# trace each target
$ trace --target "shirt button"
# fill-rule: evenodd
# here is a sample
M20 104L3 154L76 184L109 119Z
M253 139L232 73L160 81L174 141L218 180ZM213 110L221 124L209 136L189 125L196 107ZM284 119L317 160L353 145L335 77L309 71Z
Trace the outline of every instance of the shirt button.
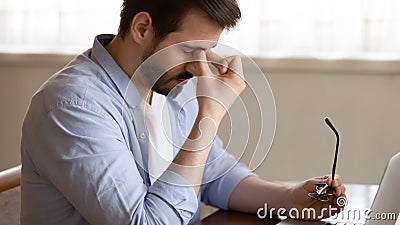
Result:
M145 139L146 138L146 134L144 132L140 133L140 137L139 135L140 139Z

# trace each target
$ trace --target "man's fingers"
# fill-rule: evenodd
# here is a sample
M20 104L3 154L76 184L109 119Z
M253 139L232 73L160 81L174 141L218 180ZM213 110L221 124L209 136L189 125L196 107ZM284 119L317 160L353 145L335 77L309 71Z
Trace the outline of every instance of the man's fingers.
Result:
M221 56L211 51L207 51L206 54L207 60L211 62L219 71L220 74L225 74L229 71L235 72L235 73L239 75L243 78L243 68L241 58L240 56L231 56L224 58Z
M334 188L335 192L335 195L338 197L344 194L345 194L346 190L345 186L342 184L341 185Z
M340 196L342 194L342 190L341 185L339 186L335 185L335 187L333 187L335 191L335 195L337 196ZM337 183L335 179L332 184L333 184Z
M336 196L340 196L345 193L346 190L343 184L342 177L339 175L335 175L335 179L333 181L331 176L328 176L326 183L335 190L335 194Z
M340 175L335 175L335 179L333 181L331 176L328 176L327 180L326 178L326 183L330 186L334 187L338 186L342 184L342 179Z
M209 67L205 51L197 51L193 53L194 58L194 62L189 63L185 66L185 70L191 73L196 76L212 76L213 74L210 68Z
M344 185L342 185L339 187L340 191L340 195L336 195L339 196L340 196L346 193L346 189Z
M210 62L213 66L217 68L220 75L226 74L230 71L235 73L244 79L243 72L242 62L240 56L232 56L225 58L211 51L197 51L193 53L193 59L195 62L190 63L186 65L185 69L189 72L197 76L204 76L213 74L209 67L208 62Z
M198 74L195 75L202 76L211 75L212 73L209 67L205 51L196 51L192 54L194 55L194 60L195 60L198 62L194 64L197 65L197 66L198 71L199 69Z
M234 72L238 75L244 79L243 70L242 61L240 56L231 56L226 58L227 62L228 60L228 66L229 70Z
M228 70L228 68L216 63L212 63L214 62L210 63L218 70L218 74L225 74Z
M227 73L228 69L228 63L226 59L221 56L217 54L212 51L207 51L206 54L207 60L211 62L213 66L217 68L219 73L219 74L223 74Z

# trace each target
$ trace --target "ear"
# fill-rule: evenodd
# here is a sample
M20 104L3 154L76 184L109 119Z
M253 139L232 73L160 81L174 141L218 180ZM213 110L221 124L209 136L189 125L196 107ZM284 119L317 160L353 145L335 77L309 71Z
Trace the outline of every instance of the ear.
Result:
M130 34L132 38L135 42L139 44L143 44L147 43L153 39L154 37L154 31L152 23L152 19L149 13L145 12L139 12L132 20L132 21L130 29Z

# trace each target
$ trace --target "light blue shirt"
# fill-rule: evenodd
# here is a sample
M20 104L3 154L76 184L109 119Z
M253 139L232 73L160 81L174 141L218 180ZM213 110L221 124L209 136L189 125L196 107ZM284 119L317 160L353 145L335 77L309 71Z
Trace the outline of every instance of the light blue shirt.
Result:
M168 170L151 186L147 171L148 145L148 132L145 125L143 114L139 106L141 97L129 78L116 63L104 47L113 39L114 35L99 35L95 40L93 47L73 60L68 65L45 82L32 99L23 126L21 149L22 167L21 190L21 225L28 225L65 225L91 224L95 225L154 224L191 224L199 221L199 201L223 209L228 209L228 201L233 190L241 180L248 176L253 175L245 165L237 162L234 157L224 151L221 140L216 138L209 156L199 197L180 175ZM195 95L195 88L192 82L188 82L178 96L167 98L170 115L172 132L174 136L174 157L178 153L192 127L197 114L198 106L196 101L182 104Z

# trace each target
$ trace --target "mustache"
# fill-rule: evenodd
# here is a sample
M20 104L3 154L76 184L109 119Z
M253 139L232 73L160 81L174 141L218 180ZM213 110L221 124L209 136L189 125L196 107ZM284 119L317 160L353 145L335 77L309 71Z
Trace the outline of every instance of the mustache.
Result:
M177 76L177 79L191 79L194 75L186 71L185 71L181 73Z

